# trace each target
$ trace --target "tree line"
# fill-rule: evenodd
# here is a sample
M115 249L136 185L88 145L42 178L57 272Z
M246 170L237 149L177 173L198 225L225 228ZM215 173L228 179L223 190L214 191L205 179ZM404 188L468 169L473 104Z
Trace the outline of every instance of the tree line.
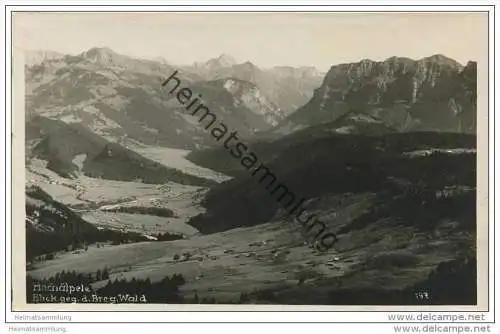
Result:
M121 206L116 208L105 209L104 211L109 212L114 212L134 214L149 215L172 218L176 216L173 211L167 208L156 207L134 206Z

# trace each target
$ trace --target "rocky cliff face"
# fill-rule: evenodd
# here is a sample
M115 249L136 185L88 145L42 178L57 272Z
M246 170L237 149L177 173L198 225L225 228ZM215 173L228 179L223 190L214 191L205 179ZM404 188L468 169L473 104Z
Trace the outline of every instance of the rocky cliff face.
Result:
M315 91L312 99L303 107L291 115L282 123L277 131L292 132L306 124L311 125L334 121L345 113L354 111L365 113L382 121L399 131L420 130L429 130L453 132L475 132L475 100L476 74L475 63L471 62L465 67L453 60L441 55L436 55L417 60L393 57L381 62L365 60L355 63L336 65L329 70L320 88Z
M285 115L276 104L273 103L261 89L251 82L231 77L210 81L206 81L193 83L190 87L197 94L201 95L205 105L216 115L218 120L224 123L231 131L235 130L241 135L245 137L252 136L255 132L269 130L279 122L284 119ZM183 109L178 112L183 113ZM209 140L213 143L213 138Z
M248 82L235 79L229 78L222 80L224 89L228 91L234 98L236 104L245 106L255 114L263 116L267 124L274 126L278 124L285 116L278 106L273 103L264 93L262 93L258 87Z

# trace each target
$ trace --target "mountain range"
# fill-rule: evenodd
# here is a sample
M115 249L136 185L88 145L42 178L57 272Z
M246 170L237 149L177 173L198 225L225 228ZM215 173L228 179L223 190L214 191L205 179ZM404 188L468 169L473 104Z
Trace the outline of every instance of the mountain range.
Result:
M289 114L293 112L308 101L312 96L313 90L320 86L324 74L315 68L306 66L298 67L293 67L279 66L268 69L262 69L250 62L238 63L230 56L222 53L219 57L209 60L205 63L198 63L193 66L184 67L183 69L200 75L206 80L216 80L230 77L253 83L263 91L285 114Z
M165 61L136 59L119 54L107 48L94 48L75 56L71 55L41 58L39 63L26 67L26 106L28 119L33 115L58 119L70 123L81 123L95 133L114 141L127 138L150 144L184 148L191 148L198 144L208 144L209 136L192 124L193 120L181 113L175 99L162 90L159 83L176 69ZM231 115L223 118L243 135L270 129L283 119L290 110L290 105L280 101L280 93L275 91L287 90L287 94L303 97L295 104L305 103L312 93L314 83L307 90L300 86L288 88L287 77L300 82L296 72L282 73L273 80L269 71L263 71L250 63L234 64L219 57L204 64L182 69L179 75L186 84L203 93L203 99L214 113ZM309 71L308 80L319 84L321 78L318 73Z
M475 303L476 159L477 63L470 61L465 66L441 54L418 59L394 57L381 61L365 60L332 66L326 74L310 66L261 68L248 61L238 62L228 54L190 65L174 65L165 58L139 59L116 53L108 48L93 48L77 55L65 55L49 52L32 52L26 57L25 74L26 81L27 259L34 266L29 274L50 275L60 269L95 272L104 266L110 267L111 279L157 279L177 271L187 278L182 294L201 292L234 301L234 294L250 293L253 302L287 304L421 304L422 300L415 300L413 290L432 292L433 304ZM189 87L231 132L238 131L240 142L269 170L260 181L221 143L200 125L200 117L187 114L177 98L161 84L176 71L181 87ZM333 248L321 253L308 234L293 223L262 179L278 183L303 200L303 206L339 237ZM467 286L465 295L457 296L455 289Z
M202 63L186 66L175 67L162 58L154 60L138 59L119 54L108 48L93 48L77 55L65 55L44 51L27 53L25 70L27 128L38 128L39 141L30 141L30 145L46 145L54 127L50 119L58 121L57 129L79 126L82 131L64 130L64 137L79 133L78 138L67 138L69 142L76 142L84 146L95 147L91 137L96 136L128 152L131 143L195 150L211 147L216 144L206 130L199 126L197 117L186 114L176 98L163 89L160 83L176 70L183 84L202 96L204 104L232 130L237 130L242 138L251 141L261 138L279 138L309 127L321 126L339 134L381 134L394 132L425 131L475 133L477 64L471 61L465 66L440 54L416 60L394 57L381 61L362 60L358 62L332 66L325 76L313 67L278 67L262 69L249 62L238 63L230 56L225 54ZM59 145L51 145L36 149L29 147L27 151L55 162L65 156L58 150L46 151ZM63 158L64 163L48 164L52 166L66 166L59 173L68 173L73 157ZM95 152L88 155L88 160L93 158Z
M278 134L285 134L307 126L334 121L348 112L363 113L398 131L427 130L475 133L476 63L470 62L465 66L442 55L436 55L417 60L393 57L381 62L365 60L359 62L332 66L325 76L313 67L277 67L262 70L250 62L238 63L230 56L224 54L207 62L180 67L183 80L205 93L204 100L215 112L230 114L227 121L246 135L271 129ZM55 117L64 121L82 123L94 132L115 140L126 137L153 144L181 147L193 147L194 143L207 145L207 136L190 124L186 126L186 118L177 112L175 103L160 88L159 81L177 68L162 59L152 60L136 59L116 53L108 48L94 48L75 56L65 55L49 51L27 52L26 80L27 84L26 106L28 117L33 114L46 117ZM344 126L340 131L349 131Z

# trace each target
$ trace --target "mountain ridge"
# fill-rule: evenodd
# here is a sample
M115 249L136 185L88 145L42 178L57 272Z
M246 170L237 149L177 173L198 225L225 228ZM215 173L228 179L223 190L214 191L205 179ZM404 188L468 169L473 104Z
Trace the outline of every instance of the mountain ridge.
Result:
M177 148L191 148L197 145L211 145L213 140L204 131L193 125L194 118L183 114L175 98L162 89L161 82L177 69L165 62L159 63L151 60L137 59L119 54L108 48L92 48L75 56L68 55L26 68L26 101L27 119L38 115L62 120L66 122L83 124L91 130L109 140L118 141L129 138L151 145L162 145ZM204 99L209 103L212 110L226 119L233 118L227 122L238 128L242 134L269 129L283 118L282 112L266 95L261 88L250 85L240 85L247 90L231 92L222 85L215 85L213 80L202 80L198 74L183 70L176 74L183 84L206 92ZM216 100L223 95L224 99Z
M349 110L358 109L372 116L380 117L401 131L425 130L467 132L476 132L472 119L475 119L476 110L475 101L471 98L468 102L463 99L464 94L473 96L477 78L476 63L471 61L465 66L443 55L433 55L416 60L405 58L391 57L383 61L362 60L358 62L341 64L332 66L326 75L320 88L316 89L311 100L305 105L287 117L277 128L288 133L301 124L312 125L332 121ZM464 72L468 74L468 83L464 78Z
M258 135L269 131L279 136L307 127L330 122L353 110L385 123L379 130L416 131L475 132L477 64L471 61L465 66L446 56L437 54L417 59L393 56L381 61L363 59L357 62L333 65L323 78L318 79L322 72L311 66L292 67L278 66L263 70L249 61L238 63L229 54L223 54L200 65L177 68L163 59L158 61L128 57L105 47L94 47L79 54L59 56L28 67L26 72L27 88L27 118L36 115L84 124L107 140L118 141L128 138L150 145L160 145L189 149L213 144L209 136L195 127L191 119L182 113L174 99L161 89L160 82L174 71L180 69L178 76L184 84L206 93L204 97L213 112L217 113L244 136ZM237 89L228 89L231 81ZM365 126L357 126L358 131ZM376 129L369 126L370 132Z

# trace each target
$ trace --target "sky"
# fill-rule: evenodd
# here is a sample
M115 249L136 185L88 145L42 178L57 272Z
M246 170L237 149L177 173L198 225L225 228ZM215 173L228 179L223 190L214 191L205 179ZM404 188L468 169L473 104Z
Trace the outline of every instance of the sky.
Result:
M364 59L383 60L393 56L407 57L417 59L435 54L442 54L465 64L470 60L478 61L487 55L488 28L487 13L14 13L13 23L14 43L17 47L29 50L49 50L69 54L77 54L94 47L108 47L116 52L130 56L149 59L162 56L171 64L189 64L214 58L223 53L231 55L239 62L250 61L258 66L266 68L277 65L298 66L314 66L321 70L326 70L332 65Z

